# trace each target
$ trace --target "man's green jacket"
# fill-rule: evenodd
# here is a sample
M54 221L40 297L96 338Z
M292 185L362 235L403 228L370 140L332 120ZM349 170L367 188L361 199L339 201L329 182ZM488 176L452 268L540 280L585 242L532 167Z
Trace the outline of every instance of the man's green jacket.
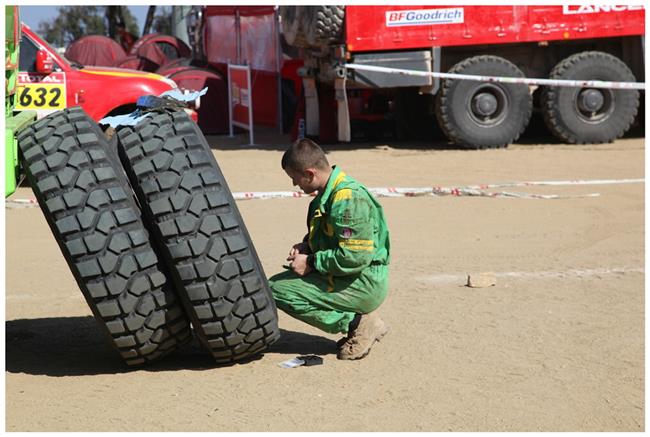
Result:
M314 268L322 274L330 276L344 276L358 274L371 265L387 265L389 261L389 234L382 208L365 187L334 166L326 187L309 205L308 216L308 242L314 257Z

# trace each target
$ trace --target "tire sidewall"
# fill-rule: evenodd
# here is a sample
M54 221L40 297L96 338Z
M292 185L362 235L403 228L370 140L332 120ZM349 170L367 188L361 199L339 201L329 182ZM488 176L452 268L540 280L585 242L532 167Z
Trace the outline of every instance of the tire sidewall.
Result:
M528 122L531 113L532 97L526 85L497 83L490 83L489 85L499 89L505 97L507 104L507 112L501 121L491 126L480 125L468 112L470 100L475 91L485 86L485 82L462 80L451 80L443 91L443 96L449 100L448 122L455 126L462 126L462 130L456 130L457 140L465 144L474 144L485 147L489 147L493 145L505 145L515 140ZM452 71L456 73L474 75L523 77L520 71L512 66L492 60L488 60L473 65L460 71Z
M557 127L567 133L574 141L587 142L599 142L610 141L623 134L636 115L638 100L638 91L610 89L603 92L611 94L613 108L607 117L598 122L588 122L580 116L576 108L576 101L581 88L569 87L555 87L552 92L545 94L545 108L548 108L547 119L550 115ZM571 66L556 74L552 75L552 79L570 80L635 81L634 77L626 67L615 58L602 55L579 59Z

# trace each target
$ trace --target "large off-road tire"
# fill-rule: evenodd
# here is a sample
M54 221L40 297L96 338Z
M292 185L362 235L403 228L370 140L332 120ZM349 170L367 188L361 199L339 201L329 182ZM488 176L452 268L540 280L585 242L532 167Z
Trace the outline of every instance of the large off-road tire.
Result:
M322 48L334 43L342 42L345 10L343 6L330 6L305 6L300 18L305 38L309 46L317 48Z
M452 79L445 79L437 96L436 103L436 115L439 125L449 140L463 147L479 149L505 147L516 140L525 129L532 113L532 98L527 85L486 82ZM489 76L524 77L523 72L512 63L500 57L484 55L466 59L452 67L448 73Z
M564 142L581 144L610 142L622 136L630 127L637 113L639 104L639 92L635 90L603 89L568 87L544 87L542 94L542 111L546 125L555 136ZM593 51L575 54L559 62L551 72L550 79L575 80L594 80L636 82L632 72L621 60L607 53Z
M153 234L160 241L163 258L169 267L197 334L216 360L221 363L237 361L262 351L279 338L276 307L260 262L228 186L205 139L196 124L183 111L151 115L134 127L122 127L118 129L120 156Z
M155 360L172 351L179 345L189 341L191 335L189 323L152 246L130 186L116 158L112 156L101 130L79 107L53 113L20 133L18 141L27 177L49 226L92 312L127 364L133 365Z

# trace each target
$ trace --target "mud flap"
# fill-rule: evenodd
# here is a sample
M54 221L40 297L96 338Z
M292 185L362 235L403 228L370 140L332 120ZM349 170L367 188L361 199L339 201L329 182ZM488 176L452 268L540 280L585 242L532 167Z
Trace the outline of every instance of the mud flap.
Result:
M303 85L305 100L306 128L305 133L309 136L318 136L320 131L319 118L320 120L318 97L316 83L314 78L303 78Z
M346 78L335 78L335 93L337 104L337 114L338 140L344 142L351 142L351 137L350 120L346 89Z

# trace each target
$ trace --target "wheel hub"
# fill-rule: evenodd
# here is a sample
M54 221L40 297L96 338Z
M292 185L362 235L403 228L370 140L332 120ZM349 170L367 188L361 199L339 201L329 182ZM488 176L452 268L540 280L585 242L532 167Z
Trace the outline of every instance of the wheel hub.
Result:
M498 103L497 99L492 93L482 92L474 96L472 103L472 108L475 113L480 116L487 117L492 115L496 112L498 107Z
M600 90L594 89L588 89L580 91L578 98L578 105L581 110L585 112L589 112L593 113L597 112L602 109L605 102L605 98L603 94Z

